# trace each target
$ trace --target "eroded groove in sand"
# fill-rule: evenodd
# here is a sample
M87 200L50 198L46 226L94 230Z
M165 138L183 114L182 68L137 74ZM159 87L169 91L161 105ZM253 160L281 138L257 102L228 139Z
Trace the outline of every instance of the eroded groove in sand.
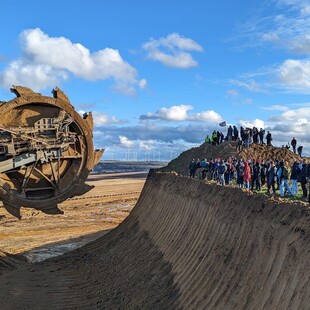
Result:
M165 258L171 263L176 283L181 293L179 300L185 308L202 309L210 307L220 307L262 309L267 306L282 309L288 308L290 304L308 304L310 300L309 288L305 288L305 283L309 283L309 272L307 266L309 246L308 240L309 212L305 206L280 204L270 201L260 195L249 195L236 188L223 188L216 185L208 185L189 178L179 177L172 174L153 174L148 182L156 184L157 195L149 183L143 197L151 197L151 200L141 199L133 212L138 215L142 227L147 230L154 241L165 254ZM163 208L158 208L155 204L158 197ZM301 296L297 296L298 287L303 288ZM165 224L168 217L170 225ZM296 282L296 271L299 275ZM301 227L295 231L296 226ZM174 185L173 191L170 184Z

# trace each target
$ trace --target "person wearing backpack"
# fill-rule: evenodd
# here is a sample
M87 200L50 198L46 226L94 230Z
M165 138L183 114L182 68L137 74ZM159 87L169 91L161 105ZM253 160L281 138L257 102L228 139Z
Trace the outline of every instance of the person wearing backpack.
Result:
M208 163L206 158L204 158L201 163L201 169L202 167L201 173L202 179L205 179L208 171Z
M289 184L290 171L289 170L288 163L286 162L280 162L280 167L278 171L278 176L280 180L280 196L283 197L285 196L285 191L286 189L290 196L293 196L292 190Z
M219 162L218 171L218 178L220 185L224 186L225 184L224 175L227 169L226 165L222 159L220 163Z

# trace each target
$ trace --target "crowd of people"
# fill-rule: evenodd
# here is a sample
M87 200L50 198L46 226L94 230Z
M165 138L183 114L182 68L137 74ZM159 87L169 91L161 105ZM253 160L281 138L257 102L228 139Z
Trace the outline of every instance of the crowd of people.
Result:
M252 128L247 127L245 128L241 126L239 131L235 125L233 126L229 125L227 129L227 133L226 138L222 132L214 130L211 136L207 135L204 142L211 143L215 145L221 144L224 140L231 141L240 141L245 147L249 147L252 143L256 143L264 144L264 138L266 138L266 144L271 146L272 136L269 130L265 136L265 130L261 128L259 130L255 126Z
M262 127L259 131L257 127L250 128L248 127L245 128L241 126L239 131L235 125L233 126L229 125L227 129L227 135L225 136L222 132L214 130L211 136L207 135L204 142L216 145L218 145L225 141L237 141L237 148L239 152L244 147L248 148L253 144L267 144L267 146L272 146L272 140L273 140L271 132L269 131L266 132ZM282 147L290 148L291 145L295 154L296 154L297 140L293 137L292 141L285 146L283 145ZM303 146L299 145L297 149L298 155L302 157L302 152Z
M281 197L290 196L299 196L299 183L302 191L302 199L310 201L310 189L308 189L310 182L310 165L305 158L300 161L295 161L290 163L285 161L271 160L266 161L254 160L243 160L229 157L228 159L214 158L200 160L193 158L189 165L190 177L204 179L213 180L217 182L222 186L234 184L240 188L244 188L250 191L261 191L264 186L267 190L268 194L276 195L278 190Z

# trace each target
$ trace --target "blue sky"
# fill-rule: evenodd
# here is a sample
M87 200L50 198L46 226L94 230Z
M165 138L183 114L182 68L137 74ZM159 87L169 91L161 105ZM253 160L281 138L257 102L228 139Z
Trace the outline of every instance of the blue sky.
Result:
M161 0L154 1L130 0L98 1L93 0L29 1L2 1L0 5L2 29L0 35L0 100L7 101L14 97L9 90L12 85L24 85L47 96L56 85L65 92L78 112L92 111L95 119L94 146L107 148L103 159L132 159L170 159L188 148L200 145L208 133L221 128L217 125L224 120L229 124L262 127L272 132L275 146L286 144L295 136L299 145L304 145L304 154L310 155L310 1L296 0L243 1Z

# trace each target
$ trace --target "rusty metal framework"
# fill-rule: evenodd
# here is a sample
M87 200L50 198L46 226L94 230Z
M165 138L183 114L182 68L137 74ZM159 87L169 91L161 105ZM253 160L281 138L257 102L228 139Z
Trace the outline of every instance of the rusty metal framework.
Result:
M84 114L82 118L70 103L68 98L58 87L52 91L53 97L42 96L28 88L20 86L12 86L11 91L16 94L16 98L8 102L1 102L0 107L0 198L3 202L5 208L14 215L19 216L20 207L31 207L49 213L57 213L61 212L56 205L68 198L85 193L90 187L85 182L89 173L100 159L104 150L94 150L93 141L93 121L91 112Z

